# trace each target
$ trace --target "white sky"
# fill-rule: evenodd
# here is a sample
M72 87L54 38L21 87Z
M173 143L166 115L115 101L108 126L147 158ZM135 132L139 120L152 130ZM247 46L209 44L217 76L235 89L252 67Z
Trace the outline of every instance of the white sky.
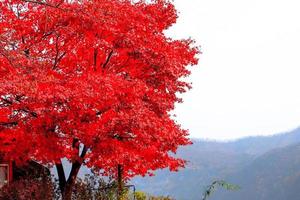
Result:
M193 37L202 48L199 66L194 69L190 80L193 82L193 89L184 95L184 103L176 107L177 121L185 128L190 130L191 137L197 137L223 140L252 135L264 135L287 131L300 126L300 2L295 0L175 0L175 4L180 13L178 23L170 30L170 34L175 37Z

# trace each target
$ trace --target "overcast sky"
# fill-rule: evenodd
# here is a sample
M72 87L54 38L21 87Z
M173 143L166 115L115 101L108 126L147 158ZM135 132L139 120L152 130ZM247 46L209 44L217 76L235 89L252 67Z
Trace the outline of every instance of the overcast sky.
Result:
M196 137L223 140L238 138L251 135L267 135L290 130L300 126L300 11L300 3L296 0L174 0L179 13L178 23L167 33L177 38L192 36L202 48L199 66L192 70L192 75L189 80L193 82L193 89L184 95L184 103L176 107L177 121L185 128L190 130L191 137Z

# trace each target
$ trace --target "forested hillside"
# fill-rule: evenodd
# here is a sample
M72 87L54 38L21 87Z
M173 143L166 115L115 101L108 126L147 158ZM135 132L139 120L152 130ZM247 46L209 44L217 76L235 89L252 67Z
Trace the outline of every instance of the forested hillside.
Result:
M236 173L234 173L227 177L228 181L238 184L241 188L239 191L233 192L224 191L216 194L212 200L251 200L255 199L260 200L295 200L299 199L300 179L300 143L295 145L291 145L287 147L275 149L257 158L249 165Z
M219 190L210 198L213 200L238 200L247 198L259 200L282 199L294 200L295 191L300 187L300 128L288 133L284 133L266 137L251 137L229 142L218 142L195 140L193 145L182 148L177 155L190 161L188 166L184 169L176 173L171 173L165 170L157 172L155 177L140 178L136 178L133 182L139 190L147 191L152 194L170 195L174 197L178 200L195 200L200 198L205 186L209 185L213 180L220 179L224 179L234 184L237 184L242 188L238 191L230 192Z

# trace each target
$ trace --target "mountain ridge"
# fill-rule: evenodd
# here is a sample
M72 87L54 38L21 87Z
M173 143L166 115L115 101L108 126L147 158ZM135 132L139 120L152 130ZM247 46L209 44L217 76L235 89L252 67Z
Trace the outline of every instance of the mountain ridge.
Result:
M223 179L230 181L232 180L234 185L235 179L229 178L233 176L242 177L247 175L242 173L242 171L250 166L259 161L262 165L267 164L263 156L268 156L269 152L272 158L282 151L287 147L295 145L300 142L300 127L290 132L269 136L263 136L249 137L227 142L206 141L197 139L193 139L194 144L190 146L180 148L178 152L178 156L189 161L189 162L186 168L176 173L169 172L166 170L161 170L157 172L155 177L140 178L140 177L134 179L131 183L135 184L138 190L142 190L157 195L169 195L174 197L178 200L195 200L200 198L204 188L214 180ZM211 200L228 200L219 197L216 193L216 197ZM225 193L221 191L219 195L223 194L228 196L232 193ZM298 157L294 155L288 156L289 160L293 160L292 157ZM266 174L264 178L268 180L270 175ZM246 172L250 174L251 170ZM258 200L266 200L264 199L255 199ZM300 171L300 164L299 166L299 173ZM261 156L263 158L259 160ZM243 174L238 174L240 172Z

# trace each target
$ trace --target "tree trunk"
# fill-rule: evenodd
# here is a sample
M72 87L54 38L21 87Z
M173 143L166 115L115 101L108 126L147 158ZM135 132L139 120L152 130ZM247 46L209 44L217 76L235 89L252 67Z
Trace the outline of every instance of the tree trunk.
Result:
M121 200L123 191L123 183L122 178L123 170L122 165L119 164L118 167L118 178L117 176L118 180L118 200Z
M72 168L68 180L66 180L65 175L62 164L56 164L57 173L58 173L59 188L61 193L62 199L63 200L70 200L72 199L72 195L73 187L77 177L81 164L80 164L77 162L76 162L72 164Z
M59 185L62 197L62 200L71 200L72 196L73 188L74 184L75 184L78 173L81 166L81 163L77 161L72 164L72 167L68 180L64 179L64 176L66 175L61 176L60 177L61 173L59 167L57 167L58 172L59 176ZM60 164L61 166L62 169L62 164ZM63 172L64 174L64 171Z
M73 186L69 185L66 185L66 187L64 193L62 195L62 200L72 200L72 190Z
M58 175L59 181L59 187L61 192L62 198L62 200L71 200L72 197L73 187L76 181L77 176L81 166L83 162L83 160L87 152L87 148L84 146L80 156L79 156L78 160L74 161L72 164L72 166L70 174L68 178L69 179L66 179L62 163L60 162L56 163L56 167ZM79 146L78 149L79 151Z

